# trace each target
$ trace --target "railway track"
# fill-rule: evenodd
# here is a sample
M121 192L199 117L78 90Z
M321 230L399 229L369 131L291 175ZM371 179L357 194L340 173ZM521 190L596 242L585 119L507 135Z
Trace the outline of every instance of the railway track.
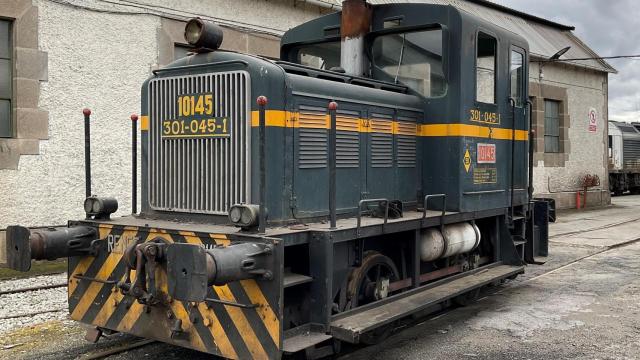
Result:
M110 356L115 355L122 353L139 348L147 346L157 342L154 340L150 340L146 339L148 340L143 340L132 343L120 345L113 348L96 353L90 355L86 357L80 357L80 359L85 360L91 360L104 359Z
M604 225L597 227L579 230L562 233L555 234L549 236L549 240L560 237L567 236L572 236L578 234L600 230L606 229L619 226L638 221L640 221L640 218L635 218L631 219L613 223Z
M67 286L67 282L63 282L65 283L60 283L45 285L30 287L21 288L15 289L10 290L0 291L0 296L4 295L30 292L42 290L58 288L65 287Z

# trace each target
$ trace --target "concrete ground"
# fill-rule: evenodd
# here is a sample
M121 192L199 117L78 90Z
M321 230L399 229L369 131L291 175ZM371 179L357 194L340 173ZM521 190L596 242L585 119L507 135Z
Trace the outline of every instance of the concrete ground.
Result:
M640 233L640 196L625 196L613 199L614 205L605 209L563 212L551 229L550 256L543 266L529 266L525 275L496 289L470 306L458 308L399 331L382 343L374 346L350 349L340 360L415 359L640 359ZM94 345L83 342L83 328L71 322L58 320L21 329L0 335L0 359L49 359L82 358L120 344L136 340L126 336L116 336ZM156 344L109 357L109 359L138 359L142 358L171 359L179 358L200 359L210 358L203 354L162 344Z

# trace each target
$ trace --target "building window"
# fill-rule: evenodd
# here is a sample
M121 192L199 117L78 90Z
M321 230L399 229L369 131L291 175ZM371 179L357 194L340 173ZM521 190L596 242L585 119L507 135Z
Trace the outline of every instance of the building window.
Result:
M544 115L545 116L544 133L545 153L560 153L560 110L561 102L553 100L544 99L545 106Z
M496 63L497 43L495 38L483 33L478 33L477 46L476 69L476 98L478 102L494 104L496 103L495 93L496 81L495 75L496 73Z
M6 20L0 20L0 137L13 137L12 120L12 61L11 22Z

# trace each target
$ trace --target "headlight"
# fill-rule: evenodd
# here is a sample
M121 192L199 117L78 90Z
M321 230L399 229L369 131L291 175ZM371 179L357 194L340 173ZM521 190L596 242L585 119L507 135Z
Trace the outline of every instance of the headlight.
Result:
M241 221L242 211L241 207L237 206L232 206L229 212L229 218L231 222L235 224Z
M185 27L184 35L185 39L188 43L196 48L196 51L214 51L219 48L223 40L223 32L221 27L211 22L203 20L199 18L194 18L189 20Z
M85 199L84 204L84 209L88 217L94 217L97 219L108 219L111 214L116 212L118 208L118 201L114 198L100 198L93 196Z
M258 225L259 217L259 206L251 204L236 204L230 207L229 214L229 219L234 225L239 226L243 228L247 228L254 227Z

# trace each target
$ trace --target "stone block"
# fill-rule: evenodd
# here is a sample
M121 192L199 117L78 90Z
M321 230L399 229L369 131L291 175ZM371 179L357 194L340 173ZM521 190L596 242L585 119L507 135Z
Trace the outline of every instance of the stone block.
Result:
M15 89L15 107L20 108L37 108L39 99L40 87L39 81L37 80L22 78L17 78L14 83Z
M17 141L14 139L0 139L0 169L9 169L16 170L18 169L19 157L20 155L19 150L16 145L17 145Z
M48 77L48 57L46 52L43 52L36 49L23 48L17 47L16 50L16 77L38 80L43 81L47 81Z
M16 41L15 46L24 48L37 49L38 47L38 8L34 6L31 6L22 14L20 18L16 20L15 27L15 37Z
M15 4L16 18L20 17L32 7L33 7L33 0L14 0Z
M17 118L17 137L20 139L48 139L48 113L49 112L35 109L23 109L19 108L16 110Z
M16 13L16 8L18 4L17 4L16 0L0 0L0 16L10 18L16 18L19 14Z
M248 52L248 34L243 32L228 28L223 27L224 38L222 43L221 48L225 50L241 52L245 53Z
M273 58L279 58L280 54L280 41L275 37L266 35L256 34L250 34L248 37L248 53L255 54Z
M7 264L6 243L6 232L4 231L0 231L0 265L5 265Z
M40 140L38 139L17 139L18 141L20 154L23 155L37 155L41 152L39 152L39 148Z

